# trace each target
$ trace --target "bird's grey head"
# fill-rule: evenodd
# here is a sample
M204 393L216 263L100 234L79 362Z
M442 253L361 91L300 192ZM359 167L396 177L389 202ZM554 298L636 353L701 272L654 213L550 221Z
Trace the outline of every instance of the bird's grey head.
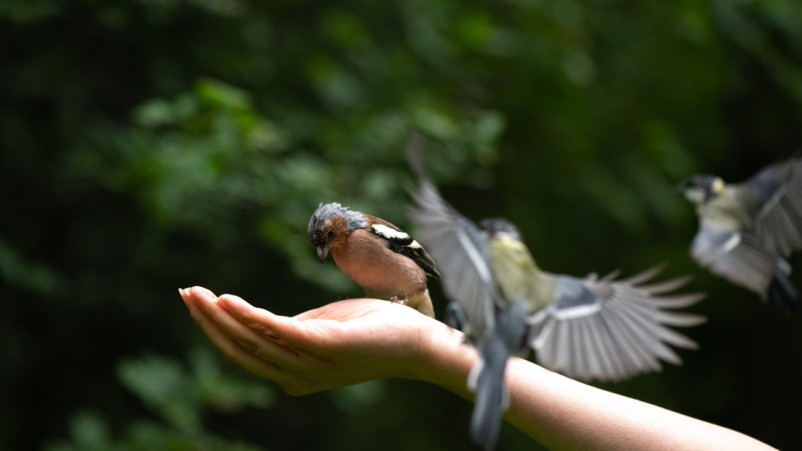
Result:
M679 184L678 189L684 194L687 199L696 204L703 204L709 201L724 189L725 185L722 179L716 176L704 175L697 175Z
M518 241L522 241L521 235L516 226L506 219L500 218L490 218L482 220L479 224L479 228L486 233L492 238L503 234Z
M331 203L325 204L321 203L310 219L308 230L309 237L312 244L318 248L318 256L322 264L332 244L332 242L358 229L367 227L367 222L364 215L358 212L352 211L338 203ZM335 219L342 217L342 220Z

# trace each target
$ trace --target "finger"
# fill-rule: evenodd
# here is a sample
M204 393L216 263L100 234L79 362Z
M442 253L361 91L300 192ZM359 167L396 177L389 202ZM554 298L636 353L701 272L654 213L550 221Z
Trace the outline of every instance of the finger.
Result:
M179 288L178 290L181 297L186 306L189 308L188 298L189 298L188 288L182 288L184 289Z
M201 287L192 287L190 292L201 311L225 333L247 351L262 359L276 364L283 367L297 363L298 357L297 353L288 347L275 342L261 335L248 324L239 321L225 310L217 301L211 292Z
M304 323L294 318L276 315L266 310L254 307L237 296L229 295L222 295L218 301L219 305L240 322L272 341L289 347L297 351L307 351L320 345Z
M261 377L278 382L281 376L281 370L276 364L261 359L242 348L236 341L229 336L213 321L201 310L195 302L196 298L185 292L185 297L187 305L194 320L201 328L210 340L223 354L228 360Z

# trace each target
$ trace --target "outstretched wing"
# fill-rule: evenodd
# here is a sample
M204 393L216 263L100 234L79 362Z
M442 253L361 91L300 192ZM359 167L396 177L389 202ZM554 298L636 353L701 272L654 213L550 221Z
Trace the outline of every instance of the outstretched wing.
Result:
M778 256L765 249L758 238L746 231L740 232L727 231L718 229L703 222L693 242L692 249L692 255L700 264L709 268L714 272L737 284L759 293L765 293L773 275L777 269Z
M617 281L610 280L615 276L598 279L593 276L583 279L557 275L558 288L551 306L546 309L546 317L531 329L530 342L535 349L538 362L543 366L577 379L611 381L621 380L639 373L662 370L660 360L679 365L682 361L669 345L696 350L698 344L666 326L692 326L705 322L704 316L671 312L663 309L683 308L698 301L705 296L699 293L670 296L659 296L685 285L690 277L683 277L652 285L640 285L656 275L662 268L656 267L630 278Z
M786 257L794 251L802 249L802 159L796 158L788 161L770 166L762 170L743 184L742 187L755 202L755 215L753 219L753 228L754 234L761 244L782 256Z
M473 334L480 337L488 334L495 327L494 312L494 299L498 299L497 291L486 258L487 240L474 223L462 216L442 199L434 186L427 180L422 180L420 188L413 195L417 205L410 209L410 216L418 224L417 236L426 247L438 266L445 291L449 298L460 305Z

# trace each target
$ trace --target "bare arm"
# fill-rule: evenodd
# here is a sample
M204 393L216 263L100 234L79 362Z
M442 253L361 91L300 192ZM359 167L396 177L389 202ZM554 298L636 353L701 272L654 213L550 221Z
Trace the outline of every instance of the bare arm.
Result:
M575 381L519 358L512 358L508 364L506 376L510 392L510 408L503 417L516 427L551 450L736 450L772 450L773 448L743 434L639 401L612 393ZM441 340L431 352L430 366L437 369L421 375L420 379L440 385L468 399L472 399L472 394L466 390L465 381L476 353L454 342L444 346Z
M462 334L407 307L378 300L358 299L336 302L291 318L274 315L266 310L255 308L236 296L224 295L218 299L208 290L196 287L181 293L194 319L228 359L254 373L276 382L290 394L299 395L380 378L399 377L421 380L439 385L467 399L473 399L466 387L467 375L476 356L474 349L462 343ZM512 402L504 418L550 450L769 450L773 448L740 433L586 385L553 373L525 360L513 358L506 371Z

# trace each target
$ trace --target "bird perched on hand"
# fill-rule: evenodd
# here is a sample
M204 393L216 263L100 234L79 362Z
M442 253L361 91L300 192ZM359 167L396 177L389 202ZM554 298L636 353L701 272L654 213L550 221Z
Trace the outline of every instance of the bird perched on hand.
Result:
M642 285L661 270L657 267L629 279L617 280L612 275L599 279L594 274L584 279L548 273L538 267L513 224L503 219L483 220L478 227L445 202L427 176L422 160L422 140L417 134L410 143L408 153L411 164L420 177L420 188L413 194L417 205L409 212L418 225L418 235L438 264L446 294L464 315L466 338L477 346L479 356L469 374L468 387L476 393L471 425L472 439L487 450L494 448L500 425L501 413L506 407L507 395L504 379L507 358L533 347L540 365L578 379L620 380L639 373L661 370L660 360L680 365L681 360L669 345L692 349L698 348L696 343L666 326L693 326L706 321L702 316L670 312L662 309L686 307L702 299L702 294L658 296L683 286L690 278L684 277L650 285Z
M388 299L407 304L425 315L435 317L427 286L427 277L440 277L435 264L421 245L396 226L377 217L350 210L337 203L321 203L310 219L308 233L312 244L316 246L319 260L323 264L330 250L338 267L365 290L367 296Z
M736 284L747 288L759 294L764 301L787 313L797 308L799 301L795 290L789 279L790 266L785 260L791 253L802 248L802 159L793 159L786 162L769 166L741 184L725 184L720 177L701 175L695 176L679 185L688 199L695 203L701 226L692 243L692 255L699 263Z

